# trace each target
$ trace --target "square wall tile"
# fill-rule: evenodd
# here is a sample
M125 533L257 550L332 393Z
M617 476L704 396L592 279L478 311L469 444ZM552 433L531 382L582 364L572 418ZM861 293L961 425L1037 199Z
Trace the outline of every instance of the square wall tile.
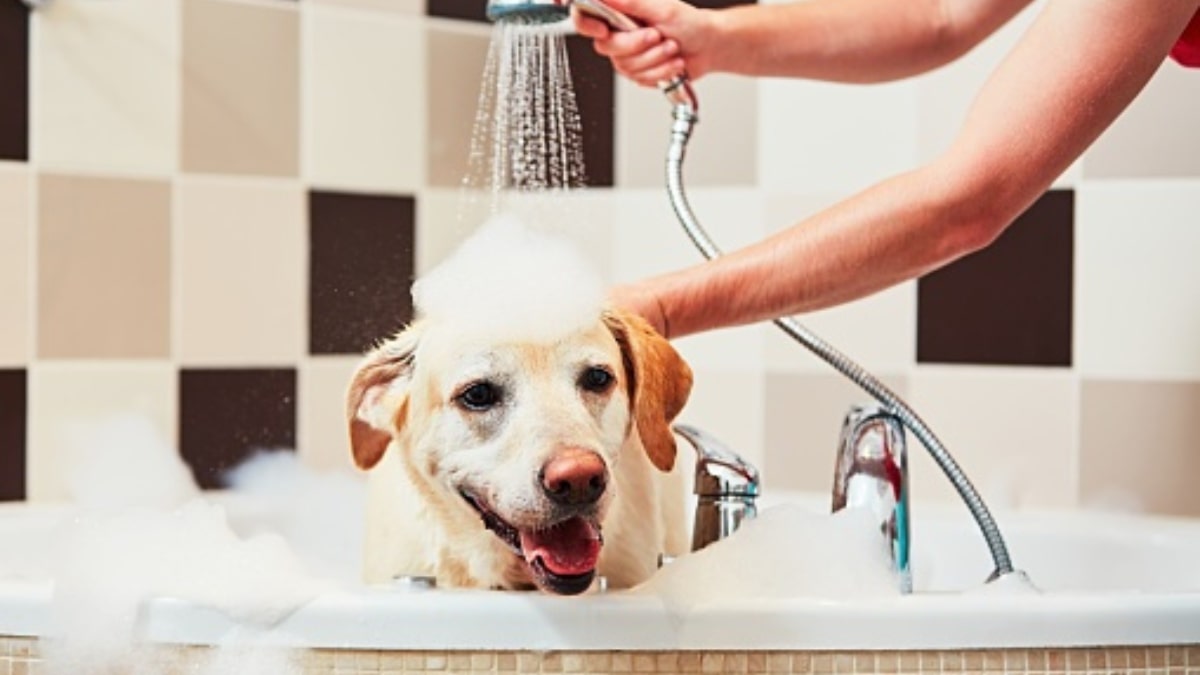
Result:
M0 100L0 160L27 160L29 153L29 10L23 3L17 2L0 3L0 78L5 94Z
M38 183L37 355L41 358L127 358L165 357L169 355L170 257L171 190L165 181L114 179L77 175L41 174Z
M582 147L584 160L586 185L593 187L609 187L614 185L615 125L615 75L608 60L595 53L591 41L575 35L566 37L567 54L573 90L581 119Z
M957 461L993 510L1008 508L1069 508L1078 504L1078 438L1079 382L1072 372L1055 369L971 368L945 368L923 367L909 375L909 402ZM961 498L918 439L908 433L912 499L955 503Z
M299 112L300 106L299 9L295 3L252 3L217 0L183 0L182 166L185 172L196 172L296 176L299 170Z
M31 315L29 298L31 286L31 188L32 182L31 173L22 165L0 165L0 290L0 339L0 365L22 365L28 362Z
M427 55L424 63L427 69L425 90L427 131L426 136L426 174L429 185L437 187L459 187L468 175L470 151L485 69L491 42L489 29L484 26L457 26L429 25L426 34Z
M358 356L322 357L310 359L302 365L298 372L299 399L298 440L298 455L305 465L319 471L355 469L350 449L348 423L346 416L346 396L351 379L361 360Z
M759 186L778 191L789 191L801 184L806 190L843 192L863 189L875 182L915 166L917 162L918 89L914 80L869 86L800 80L768 79L759 83L758 124L759 131L758 166ZM702 123L697 128L696 135L702 134Z
M763 375L759 373L738 373L711 371L693 366L695 379L691 396L675 422L694 426L706 432L761 470L764 466L764 424ZM689 454L683 461L692 462L694 458L686 441L680 439L677 443L679 452Z
M856 385L838 374L779 373L770 371L766 376L764 410L766 418L763 475L764 487L769 490L801 491L831 497L838 444L842 422L852 406L870 404L874 400ZM903 399L907 394L907 380L903 376L878 374L883 383ZM909 439L909 454L918 451Z
M1200 131L1195 123L1196 111L1200 106L1200 87L1195 86L1195 69L1185 68L1168 59L1130 105L1097 140L1085 154L1083 160L1083 174L1085 178L1128 178L1177 177L1200 178Z
M33 151L39 164L115 171L170 173L178 168L180 51L179 44L179 0L125 0L121 2L51 2L34 14L36 64L33 87L36 104Z
M381 339L392 335L412 319L411 285L413 280L415 249L415 200L411 197L314 191L309 194L310 271L309 280L309 351L313 354L359 354Z
M81 425L100 424L118 417L134 415L147 419L162 439L172 439L177 417L174 368L166 362L70 362L36 365L31 369L29 378L29 402L28 499L43 501L60 501L70 498L70 485L79 480L92 478L79 475L83 465L76 464L78 448L72 445L72 436ZM136 471L138 467L124 467L113 471Z
M1195 489L1195 477L1200 474L1200 457L1195 440L1196 418L1200 405L1200 382L1123 381L1084 379L1082 388L1080 418L1081 458L1080 465L1082 501L1089 506L1131 508L1166 514L1200 517L1200 492Z
M304 4L333 6L351 9L381 11L412 14L424 14L424 0L304 0Z
M918 280L917 359L922 363L1064 366L1072 365L1072 323L1074 240L1074 193L1069 190L1052 190L1043 195L988 248L974 253Z
M27 382L26 371L18 369L0 369L0 501L24 500L26 496L26 464Z
M1200 180L1178 181L1090 181L1078 193L1078 219L1076 285L1076 363L1085 377L1145 380L1200 380L1200 271L1196 264L1196 252L1200 250L1200 234L1196 214L1200 214Z
M425 0L426 12L428 16L481 22L487 22L486 11L487 0Z
M307 239L305 191L298 185L185 177L177 185L179 227L178 266L178 359L186 365L293 365L305 351L306 311L305 303Z
M684 168L685 186L752 186L758 184L760 132L768 128L760 126L759 80L715 73L694 84L700 115L688 144ZM616 87L617 119L617 185L624 187L655 188L665 189L664 167L672 123L671 106L660 91L640 86L622 77ZM774 137L774 142L791 137L790 130L787 135ZM602 65L611 71L611 64L605 59ZM794 127L794 121L784 128Z
M322 187L411 192L423 184L425 167L425 97L413 94L425 90L425 28L416 18L393 12L358 12L312 4L303 8L304 77L303 154L305 180Z
M296 371L292 369L185 369L179 373L180 452L202 490L224 487L224 473L260 451L293 450L296 446Z

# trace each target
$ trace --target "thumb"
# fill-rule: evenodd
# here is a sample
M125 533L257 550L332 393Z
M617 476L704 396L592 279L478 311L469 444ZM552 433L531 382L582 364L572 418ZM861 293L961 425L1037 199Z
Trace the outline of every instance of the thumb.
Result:
M666 22L671 18L678 0L604 0L605 4L612 9L627 15L644 25L653 26Z

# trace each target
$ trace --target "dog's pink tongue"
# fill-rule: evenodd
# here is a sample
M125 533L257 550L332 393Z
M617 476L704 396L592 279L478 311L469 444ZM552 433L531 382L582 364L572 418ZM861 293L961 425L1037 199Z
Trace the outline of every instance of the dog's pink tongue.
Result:
M532 565L536 558L541 557L544 565L550 572L559 575L576 575L585 573L594 569L601 549L601 540L600 533L594 525L580 517L574 517L542 532L522 531L520 535L522 548L527 562Z

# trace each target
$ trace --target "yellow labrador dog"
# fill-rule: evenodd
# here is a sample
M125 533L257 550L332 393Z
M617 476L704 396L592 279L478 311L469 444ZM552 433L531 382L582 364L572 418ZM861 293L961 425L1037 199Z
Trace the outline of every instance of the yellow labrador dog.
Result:
M538 588L563 595L586 591L598 573L613 587L629 587L645 580L656 571L659 554L681 555L687 538L680 471L672 471L677 447L669 425L687 401L692 382L691 370L670 344L638 317L601 309L590 324L536 339L496 339L448 321L423 318L369 354L353 376L347 399L353 457L358 467L369 470L365 573L368 583L386 582L399 575L434 575L440 586L509 589Z

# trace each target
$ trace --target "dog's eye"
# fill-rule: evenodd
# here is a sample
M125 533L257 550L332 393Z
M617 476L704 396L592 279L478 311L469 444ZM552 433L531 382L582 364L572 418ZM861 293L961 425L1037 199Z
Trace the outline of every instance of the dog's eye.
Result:
M478 382L471 385L458 395L457 400L466 408L473 411L484 411L496 405L499 401L501 392L498 387L488 382Z
M606 369L599 367L589 367L583 373L580 379L580 385L586 390L599 393L606 391L614 381L614 376Z

